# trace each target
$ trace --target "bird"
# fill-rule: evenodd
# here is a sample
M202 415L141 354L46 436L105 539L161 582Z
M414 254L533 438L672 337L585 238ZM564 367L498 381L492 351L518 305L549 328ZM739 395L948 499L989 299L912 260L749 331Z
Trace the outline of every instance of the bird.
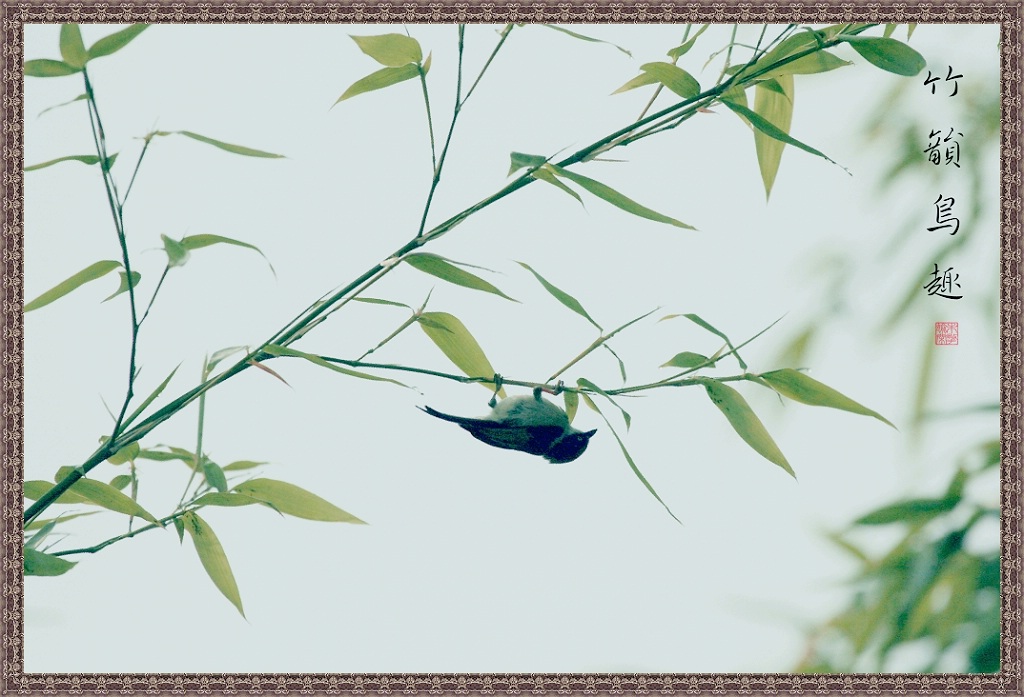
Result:
M496 404L488 415L480 418L459 417L438 411L428 406L419 408L432 416L458 424L475 438L494 447L516 450L543 457L551 463L561 464L573 461L580 457L587 448L590 439L598 430L581 431L571 427L566 412L554 404L542 398L539 390L535 390L533 395L507 397Z

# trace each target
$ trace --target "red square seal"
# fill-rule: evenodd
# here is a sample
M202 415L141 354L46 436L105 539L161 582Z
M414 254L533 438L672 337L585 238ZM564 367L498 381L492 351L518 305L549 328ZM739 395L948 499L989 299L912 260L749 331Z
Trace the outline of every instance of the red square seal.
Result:
M934 340L935 345L958 345L958 322L941 322L935 322Z

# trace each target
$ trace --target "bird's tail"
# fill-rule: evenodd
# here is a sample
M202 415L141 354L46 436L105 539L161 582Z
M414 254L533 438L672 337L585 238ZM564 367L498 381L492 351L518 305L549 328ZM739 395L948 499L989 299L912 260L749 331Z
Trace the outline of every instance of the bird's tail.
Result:
M440 419L463 425L479 421L477 419L455 416L438 411L428 406L423 407L417 407L430 415Z

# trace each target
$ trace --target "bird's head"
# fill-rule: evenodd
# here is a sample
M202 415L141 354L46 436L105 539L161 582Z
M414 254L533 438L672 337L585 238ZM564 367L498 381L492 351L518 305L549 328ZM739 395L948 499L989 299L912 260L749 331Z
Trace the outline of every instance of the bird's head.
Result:
M573 430L565 434L556 440L544 455L549 462L559 464L571 462L580 457L587 448L590 438L597 433L597 429L584 432Z

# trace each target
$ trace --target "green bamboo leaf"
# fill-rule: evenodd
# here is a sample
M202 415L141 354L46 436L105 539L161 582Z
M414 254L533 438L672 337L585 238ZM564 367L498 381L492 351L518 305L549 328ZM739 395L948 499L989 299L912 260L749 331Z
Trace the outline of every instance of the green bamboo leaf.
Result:
M794 400L808 405L828 407L875 418L894 428L893 424L878 413L856 402L837 391L797 370L789 369L782 369L761 374L760 377L781 394Z
M222 469L226 472L244 470L254 468L268 463L264 461L257 461L239 460L241 461L236 461L224 466Z
M668 51L667 54L672 59L677 60L690 50L699 36L707 30L710 25L706 23L691 37L681 45Z
M242 241L227 237L213 234L199 234L184 237L180 240L180 244L184 249L189 251L217 244L223 244L230 245L252 250L258 253L268 264L272 272L276 277L276 272L266 255L256 246Z
M779 466L796 479L795 473L784 456L759 419L739 392L725 384L709 378L704 383L709 398L723 413L739 436L756 451L771 462Z
M126 28L97 40L88 50L89 59L92 59L108 55L118 51L129 43L143 31L150 26L146 24L136 23Z
M173 524L178 537L179 537L179 544L183 543L184 533L184 525L179 515L171 520Z
M550 283L530 266L526 263L517 261L518 264L533 274L534 276L549 293L564 306L583 317L600 331L604 331L574 297Z
M221 544L210 526L195 512L189 511L181 516L182 524L191 537L200 560L208 575L223 595L236 607L240 614L245 617L238 588L225 553Z
M619 356L611 347L608 343L603 343L602 347L612 354L616 360L619 366L623 384L625 384L627 380L627 375L625 365L621 358Z
M510 168L507 176L511 175L520 169L525 168L536 168L540 167L546 163L548 158L542 156L523 153L513 151L510 154Z
M518 302L487 281L454 265L458 263L430 253L414 253L403 256L401 260L418 270L446 281L453 284L494 294L514 302Z
M592 410L597 412L605 422L615 438L623 455L634 474L640 481L654 498L662 505L672 518L681 525L682 524L639 469L615 430L611 425L607 418L600 410L588 395L584 393L581 396Z
M232 491L269 504L282 513L304 519L329 522L341 522L365 524L365 522L322 498L296 485L281 481L263 478L256 478L234 486Z
M44 496L48 491L54 487L53 483L42 480L29 480L24 482L23 487L23 494L25 498L33 501L38 500ZM92 503L89 499L73 491L68 490L61 494L55 501L55 503L64 504L85 504Z
M128 474L123 474L113 477L109 483L114 489L122 490L128 486L132 481L132 476Z
M228 488L226 478L222 469L216 463L209 461L203 461L203 468L204 476L208 484L219 492L226 492Z
M682 98L689 99L700 93L700 86L697 80L690 75L687 71L673 64L665 62L652 62L641 65L641 70L650 75L657 81Z
M632 55L630 51L622 47L610 42L588 36L551 24L539 24L536 26L542 26L560 32L577 39L589 42L595 42L610 45L626 55L631 57Z
M199 507L209 505L224 507L233 507L257 504L262 505L267 505L266 503L253 497L238 493L232 492L207 492L195 500L192 505Z
M286 347L271 344L264 347L263 351L275 356L285 356L302 358L314 364L343 374L368 380L388 382L404 387L409 387L398 381L350 369L326 360L321 357Z
M152 136L162 136L181 135L197 141L208 144L231 153L249 157L268 158L284 158L285 156L255 149L240 145L232 144L217 140L189 131L175 131L171 132L163 131L158 131L150 134Z
M726 106L742 117L755 128L773 138L792 145L812 154L819 156L831 163L840 166L835 161L816 149L793 138L753 111L741 105L731 101L725 101Z
M24 73L26 77L59 77L73 74L83 71L80 67L77 68L64 62L51 59L35 59L24 62Z
M23 567L25 576L56 576L68 572L77 562L70 562L59 557L25 547Z
M907 28L907 39L909 40L917 26L918 23L908 23Z
M653 73L643 72L641 74L631 79L615 90L611 93L612 95L622 93L645 86L654 84L658 84L658 79Z
M61 107L66 106L79 101L83 101L87 99L87 94L81 94L71 100L51 106L39 112L38 116L41 116L46 113L53 110Z
M140 447L138 442L133 442L123 447L106 460L109 464L120 465L130 461L136 459L141 451Z
M418 315L417 321L422 330L441 351L468 377L493 377L496 373L479 344L460 320L451 314L443 312L428 312ZM494 382L480 382L482 386L489 391L494 388ZM498 391L499 397L504 398L505 393L503 388Z
M161 394L175 374L180 365L179 363L171 372L157 387L132 413L125 421L125 425L130 424ZM137 457L141 456L141 451L135 456Z
M894 523L901 523L914 524L921 523L948 512L955 508L958 502L956 499L920 499L910 499L881 507L855 520L853 525L882 525Z
M604 397L621 412L625 425L628 431L631 425L631 415L614 400L609 394L592 382L585 378L578 378L577 383L579 387L588 389L601 395Z
M390 67L399 67L412 63L420 63L423 58L422 50L418 41L406 35L394 33L360 36L350 35L362 52L383 65Z
M563 395L565 410L569 421L571 424L578 409L579 401L579 394L574 391L565 391Z
M812 74L826 72L852 64L852 61L846 61L825 50L820 50L785 64L758 76L757 80L772 80L784 75L805 74Z
M694 313L684 313L682 314L671 314L664 317L658 321L663 321L680 317L685 317L699 326L722 339L723 339L734 354L741 369L746 370L748 366L740 357L728 336Z
M90 501L110 510L130 516L140 517L150 522L156 522L156 518L147 511L135 501L110 485L98 481L81 478L69 490L81 495Z
M71 161L76 161L88 165L94 165L100 163L100 157L93 155L74 155L70 156L65 156L61 157L41 163L25 167L24 172L33 171L42 169L62 162Z
M887 23L883 32L883 37L889 38L898 26L898 23Z
M550 184L556 187L576 199L583 206L583 201L579 194L561 181L555 176L549 167L546 165L534 171L531 176L536 179Z
M43 307L66 295L84 284L102 277L111 271L121 267L120 261L105 260L94 263L78 272L37 297L25 305L24 309L26 313Z
M669 224L686 229L695 230L696 228L670 217L663 215L643 206L608 186L602 183L566 169L552 165L553 171L559 176L574 182L594 195L633 215L658 222Z
M121 281L117 290L112 294L103 300L102 302L106 302L119 295L128 291L129 287L128 274L121 270L119 273ZM141 279L141 274L135 271L131 271L131 282L130 286L133 290L138 284Z
M351 300L369 304L376 304L400 307L408 309L412 309L409 305L402 303L383 299L364 297L356 297Z
M36 519L25 525L24 530L28 531L40 529L52 523L56 525L70 520L75 518L94 515L101 511L89 511L80 513L62 515L49 519ZM47 481L43 483L48 485Z
M168 258L167 265L170 268L180 267L185 265L190 257L189 250L179 241L175 240L164 234L160 235Z
M385 88L398 83L412 79L419 76L420 72L419 66L415 64L409 64L399 67L386 67L358 80L347 88L345 92L335 101L334 105L360 94Z
M755 86L754 111L781 131L788 134L792 119L794 92L794 80L792 75L781 75L769 83L778 85L784 92L780 94L767 88L764 82ZM778 170L785 145L783 141L770 137L760 130L754 130L755 149L767 199L769 198Z
M74 23L61 24L60 32L59 45L61 55L65 63L76 68L83 68L88 60L89 57L83 42L80 30L79 25Z
M677 354L659 367L668 367L691 368L702 366L714 367L714 362L710 362L709 358L701 354L685 351Z
M845 41L866 60L877 67L889 72L908 77L916 76L927 65L923 56L915 50L900 41L889 38L855 36L843 34L838 37Z

